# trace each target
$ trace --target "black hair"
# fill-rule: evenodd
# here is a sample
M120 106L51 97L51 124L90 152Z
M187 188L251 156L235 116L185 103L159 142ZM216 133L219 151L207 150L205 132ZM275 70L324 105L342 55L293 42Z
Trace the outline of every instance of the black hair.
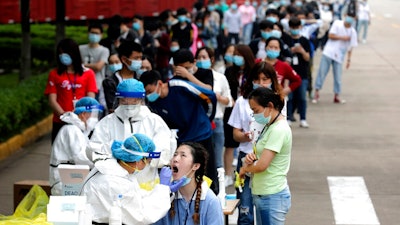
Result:
M276 37L271 37L266 40L266 45L265 46L267 47L269 43L269 42L274 40L278 41L281 52L283 49L283 47L280 39Z
M142 53L143 51L143 49L141 45L133 41L123 41L119 47L118 47L117 51L120 58L123 56L129 58L134 51Z
M90 32L90 30L94 28L96 29L100 29L100 32L103 33L103 28L101 24L97 22L91 22L88 27L88 32Z
M265 16L272 15L270 14L275 15L279 17L279 11L276 9L275 9L269 8L271 9L267 9L265 13Z
M213 49L206 46L203 47L199 48L198 48L196 52L195 58L197 59L200 52L200 51L205 50L207 53L210 59L214 57L215 56L214 51Z
M165 22L172 13L172 10L168 9L167 9L163 11L162 11L159 16L159 19L163 22Z
M272 103L273 104L275 109L279 111L283 110L284 105L284 101L280 94L275 92L272 90L268 88L262 87L258 87L258 88L252 91L249 95L249 100L253 99L256 103L264 107L268 107L268 103Z
M182 7L178 9L177 10L176 14L177 16L181 15L185 15L189 12L185 9L187 8Z
M124 22L124 18L121 15L117 14L113 16L109 19L109 25L112 24L114 24L119 26Z
M133 19L137 19L143 21L144 19L144 17L143 16L139 14L135 14L133 17Z
M272 30L274 25L274 23L268 20L263 20L261 21L260 21L259 25L259 29L262 30L266 29L268 28Z
M142 62L144 60L148 60L150 63L152 69L154 69L155 68L154 59L151 57L147 55L143 55L142 58Z
M149 70L151 71L146 71L140 76L140 80L143 84L144 88L145 87L148 85L155 84L160 80L162 80L161 77L160 73L156 70Z
M291 19L290 17L289 23L289 27L297 27L301 26L301 21L300 19L296 17L292 17Z
M79 46L73 39L67 38L62 40L58 43L56 50L57 71L57 73L60 75L65 72L67 71L67 66L61 63L59 56L61 53L65 53L69 55L70 56L72 60L72 64L74 71L75 74L83 75L83 70L81 54L80 53Z
M179 49L178 51L174 53L173 57L174 65L176 66L183 63L188 62L193 63L194 61L194 57L191 51L187 49Z
M252 69L251 69L243 89L243 96L246 100L249 96L249 95L253 90L253 81L259 79L260 74L263 73L266 77L271 79L272 85L271 83L271 88L274 92L278 93L282 93L282 88L278 81L277 74L273 66L268 63L264 61L263 61L256 63ZM284 98L283 94L281 97Z

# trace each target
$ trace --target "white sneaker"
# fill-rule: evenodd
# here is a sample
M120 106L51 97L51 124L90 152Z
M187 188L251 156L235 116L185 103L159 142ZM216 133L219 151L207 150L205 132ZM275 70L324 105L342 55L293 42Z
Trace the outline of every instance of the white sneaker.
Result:
M230 176L225 176L225 187L227 187L231 185L233 185L233 178Z
M306 120L301 120L300 123L300 127L305 128L309 128L309 125Z
M238 159L236 158L234 158L232 164L232 166L236 167L238 162Z
M362 42L362 44L366 44L367 43L366 39L363 39Z

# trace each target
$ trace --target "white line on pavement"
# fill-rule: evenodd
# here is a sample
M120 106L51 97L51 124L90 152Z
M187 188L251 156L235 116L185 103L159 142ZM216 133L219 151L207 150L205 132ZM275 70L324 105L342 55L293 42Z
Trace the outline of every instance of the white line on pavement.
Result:
M335 224L348 225L378 225L380 224L377 217L365 183L363 177L336 177L331 176L327 177L335 220Z

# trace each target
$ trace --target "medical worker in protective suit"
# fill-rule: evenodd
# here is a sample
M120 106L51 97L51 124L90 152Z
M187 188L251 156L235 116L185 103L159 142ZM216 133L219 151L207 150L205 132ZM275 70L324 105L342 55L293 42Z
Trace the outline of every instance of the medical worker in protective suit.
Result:
M106 116L97 124L90 141L90 146L88 149L88 154L92 156L93 161L100 157L111 154L110 147L113 140L124 140L133 134L138 133L144 134L154 141L157 152L161 152L161 156L158 163L159 167L166 165L168 165L173 153L176 148L176 139L172 136L169 128L162 118L156 114L151 112L148 107L144 105L145 91L143 83L135 79L126 79L118 84L116 92L116 99L118 102L118 106L113 113Z
M87 201L91 208L93 214L92 221L98 223L109 223L109 211L114 201L118 199L122 214L122 224L151 224L163 217L168 211L170 207L170 192L176 192L183 184L185 179L180 179L179 182L171 183L172 172L169 167L162 167L160 174L160 184L156 184L151 191L145 190L139 187L142 181L139 177L149 165L151 160L156 159L161 155L157 152L154 152L156 148L152 140L145 135L141 134L133 134L124 141L114 141L111 147L112 154L112 158L96 161L95 166L86 179L83 186L81 195L87 196ZM152 174L147 174L148 178Z
M52 150L50 158L49 180L52 195L61 195L62 187L59 172L57 167L61 164L66 164L89 165L92 169L93 164L86 155L86 150L89 140L88 136L92 131L98 121L99 115L103 112L103 108L98 101L91 97L82 97L76 104L74 112L67 112L60 116L60 119L67 124L61 128L52 146Z

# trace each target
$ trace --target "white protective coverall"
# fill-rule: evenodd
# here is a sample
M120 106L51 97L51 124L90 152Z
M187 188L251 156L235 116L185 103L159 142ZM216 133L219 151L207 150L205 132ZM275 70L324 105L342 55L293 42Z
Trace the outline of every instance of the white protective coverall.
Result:
M156 114L151 112L148 108L149 107L142 105L139 112L134 118L126 119L119 118L115 113L109 114L97 123L90 140L90 146L88 150L89 151L88 155L92 155L91 152L99 152L107 155L111 155L111 145L114 140L124 140L132 134L139 133L147 135L154 143L156 147L156 152L161 152L161 156L158 162L158 167L161 168L162 166L169 165L173 153L176 149L176 139L172 135L171 131L162 118ZM95 161L95 158L91 159Z
M152 191L148 191L141 189L135 175L131 175L119 165L115 158L95 162L95 167L88 176L84 184L81 195L87 196L87 203L90 205L93 216L91 220L100 223L109 223L109 211L117 195L123 195L120 202L122 215L122 223L139 225L144 224L152 224L167 214L170 207L170 188L165 185L157 184Z
M49 181L50 186L52 195L62 195L62 185L60 181L60 177L59 172L57 166L60 164L89 165L92 169L93 164L86 155L86 149L89 142L88 136L80 129L84 127L84 123L79 119L77 115L71 112L68 112L61 116L61 120L68 123L62 127L57 135L53 144L50 158Z

